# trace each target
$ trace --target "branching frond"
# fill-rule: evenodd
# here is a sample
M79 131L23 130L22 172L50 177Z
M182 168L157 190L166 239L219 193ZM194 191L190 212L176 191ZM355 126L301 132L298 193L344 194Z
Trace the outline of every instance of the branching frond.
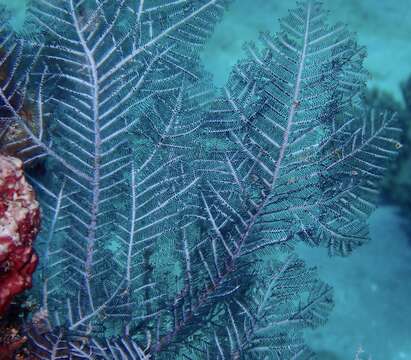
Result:
M7 120L18 124L42 156L47 154L47 177L38 176L32 179L40 194L45 221L38 249L44 254L40 275L42 307L47 326L29 337L40 359L57 359L63 355L73 359L311 359L313 354L304 346L301 330L323 324L332 306L331 288L321 282L296 257L285 257L297 240L327 245L331 253L346 254L367 238L366 220L376 200L378 184L398 144L394 117L361 108L367 74L363 68L365 53L344 25L327 26L320 2L308 0L282 20L279 34L261 34L262 50L252 44L245 45L247 56L235 66L228 82L217 97L198 63L198 50L210 35L228 0L38 0L31 5L30 20L38 26L40 45L10 40L3 55L18 59L16 69L25 68L4 81L0 98ZM26 94L32 95L38 127L30 128L19 113Z
M49 145L44 133L47 116L43 110L44 105L42 95L47 69L39 65L39 54L41 50L41 44L35 47L28 46L26 41L18 38L2 19L0 26L0 68L1 72L0 79L0 141L1 151L21 157L27 163L43 156L49 149Z
M62 215L65 219L64 238L59 244L59 271L64 272L65 285L56 296L59 302L67 303L61 315L69 321L71 330L81 329L85 333L92 322L100 323L111 317L123 316L126 308L120 294L130 291L132 281L143 267L140 262L132 259L135 253L144 256L151 244L164 233L172 231L174 226L168 226L178 216L177 201L198 181L174 170L180 167L182 149L189 150L183 140L200 126L200 117L192 115L189 123L182 122L182 117L200 112L208 91L191 91L191 83L199 78L198 66L189 58L196 55L194 47L203 44L226 5L224 0L166 3L143 1L55 1L41 0L30 6L30 21L41 29L38 37L44 40L34 60L44 65L38 84L38 104L45 107L38 114L51 114L52 123L47 124L47 137L54 141L46 146L27 128L27 134L54 156L53 169L57 174L63 169L67 191L67 205ZM122 198L128 183L128 173L133 166L132 222L128 228L117 214L126 209L117 209L111 205ZM128 136L133 131L148 146L153 146L143 162L138 151L134 156ZM113 256L108 244L119 237L129 245L125 257ZM43 89L44 81L55 81L54 87ZM108 275L108 269L117 267L119 262L120 267ZM154 116L144 116L148 109ZM124 308L120 311L119 300Z
M375 207L378 197L380 184L391 160L398 152L401 129L397 125L396 116L386 113L376 114L374 110L367 110L345 122L338 119L334 123L327 138L321 145L321 161L324 166L327 177L323 178L323 197L320 201L322 213L317 222L315 236L317 243L322 243L328 247L331 254L335 253L345 255L349 254L353 249L368 239L368 233L367 218Z

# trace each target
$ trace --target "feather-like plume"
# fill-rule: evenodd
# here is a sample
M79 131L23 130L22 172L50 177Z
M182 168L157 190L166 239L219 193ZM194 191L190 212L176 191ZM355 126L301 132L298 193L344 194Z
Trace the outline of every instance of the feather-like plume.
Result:
M252 44L246 45L247 57L236 65L225 88L216 97L207 76L198 64L198 50L209 36L227 4L225 0L174 1L152 0L40 0L32 3L29 18L41 29L36 42L23 40L26 48L18 57L34 64L18 71L19 94L29 94L37 107L36 118L43 126L34 131L26 125L3 85L1 105L7 110L9 120L19 124L43 156L48 155L47 170L51 177L34 176L32 180L40 193L45 221L39 248L44 257L36 291L41 301L40 314L29 333L35 356L40 359L204 359L311 358L312 354L302 342L302 329L323 324L332 306L331 288L317 280L314 272L293 256L284 256L300 238L313 245L324 244L333 253L345 255L367 238L366 219L374 205L379 183L387 163L396 152L395 117L362 109L362 95L367 75L362 66L365 53L344 25L327 26L321 5L316 1L303 2L283 20L278 35L261 34L262 51ZM13 49L13 40L5 48Z
M0 139L1 151L21 157L27 164L43 156L48 147L44 131L47 116L43 113L42 92L44 85L45 79L38 66L38 62L41 45L33 46L28 46L27 41L18 37L4 19L0 27ZM2 13L6 12L2 8Z
M159 162L157 153L168 147L174 146L169 139L178 138L193 132L198 124L179 124L177 114L181 111L183 100L188 100L183 84L186 77L192 82L199 77L194 66L190 66L189 56L195 55L194 46L201 45L210 32L210 28L220 15L225 2L213 0L190 4L169 3L155 6L144 2L122 1L111 2L79 1L36 2L31 8L32 20L44 29L45 44L42 48L41 58L50 74L57 78L56 87L47 94L48 111L53 114L53 122L48 132L54 140L52 152L65 161L54 162L54 171L64 170L64 176L60 176L60 182L64 181L70 193L66 195L68 207L63 214L70 219L59 248L57 269L53 268L50 277L55 278L62 272L65 289L54 297L67 304L64 311L68 316L69 329L89 333L92 322L100 323L108 317L123 317L133 303L117 304L123 293L134 292L133 298L137 298L137 288L130 289L132 282L140 276L131 269L139 264L134 254L145 254L152 241L164 231L162 221L172 218L166 207L195 183L195 179L183 184L185 174L167 179L181 159L175 150L169 152L167 161ZM132 200L130 228L124 227L123 220L129 220L127 215L117 215L122 209L113 209L112 202L121 197L129 181ZM137 134L142 150L152 146L154 151L143 161L144 154L136 152L133 157L130 144L124 139L130 130L138 128ZM113 257L108 245L118 236L127 245L126 256ZM165 111L176 92L176 103L167 119ZM143 111L149 109L154 113L152 119L142 115ZM193 22L199 23L195 32L190 31ZM132 168L131 179L124 175Z

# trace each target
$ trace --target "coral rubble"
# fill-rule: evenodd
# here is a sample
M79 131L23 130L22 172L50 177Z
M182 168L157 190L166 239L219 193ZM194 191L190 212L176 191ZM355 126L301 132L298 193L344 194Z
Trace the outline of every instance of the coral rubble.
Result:
M32 356L29 351L27 339L25 335L25 328L24 326L30 313L37 304L25 293L14 298L12 302L7 309L7 316L0 318L0 360L32 360Z

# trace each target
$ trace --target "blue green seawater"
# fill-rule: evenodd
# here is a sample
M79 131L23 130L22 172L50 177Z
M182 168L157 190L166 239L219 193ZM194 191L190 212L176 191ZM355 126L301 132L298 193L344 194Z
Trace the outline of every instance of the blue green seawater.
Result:
M325 251L299 246L299 252L310 265L318 266L321 278L334 286L336 305L327 326L307 334L308 343L319 353L319 360L352 360L360 347L366 351L358 356L363 359L384 360L411 360L411 239L404 229L409 219L395 207L382 204L370 219L372 241L347 258L328 258ZM371 74L370 87L378 87L390 93L401 101L400 84L411 72L411 0L326 0L325 5L330 11L330 22L341 21L348 24L352 30L357 33L360 43L368 47L366 66ZM278 18L285 16L288 8L296 5L293 0L236 0L222 23L218 25L202 56L206 69L213 74L216 86L224 85L232 65L243 56L242 48L243 42L257 40L259 31L269 30L275 32L278 28ZM24 18L25 0L1 0L13 13L13 24L19 28Z

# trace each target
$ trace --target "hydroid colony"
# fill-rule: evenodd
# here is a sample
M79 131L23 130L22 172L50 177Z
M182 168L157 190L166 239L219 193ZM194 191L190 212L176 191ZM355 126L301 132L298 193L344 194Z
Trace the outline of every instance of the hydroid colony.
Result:
M302 340L302 329L324 323L332 305L332 291L291 252L297 240L328 247L331 254L346 255L367 239L366 219L373 208L386 164L396 152L397 130L394 116L364 108L362 100L367 75L362 66L365 53L344 25L327 26L324 12L317 1L303 2L282 21L278 35L261 34L261 46L245 45L247 55L234 68L224 89L214 91L196 56L228 5L226 0L162 1L41 0L31 4L29 20L41 29L33 40L17 35L3 27L3 60L14 59L14 70L2 83L1 104L5 122L21 125L35 150L27 162L45 157L47 177L33 175L32 181L38 189L43 209L43 229L40 250L42 267L34 290L41 305L30 334L34 353L41 359L304 359L313 356ZM9 98L16 94L36 105L36 127L29 126Z

